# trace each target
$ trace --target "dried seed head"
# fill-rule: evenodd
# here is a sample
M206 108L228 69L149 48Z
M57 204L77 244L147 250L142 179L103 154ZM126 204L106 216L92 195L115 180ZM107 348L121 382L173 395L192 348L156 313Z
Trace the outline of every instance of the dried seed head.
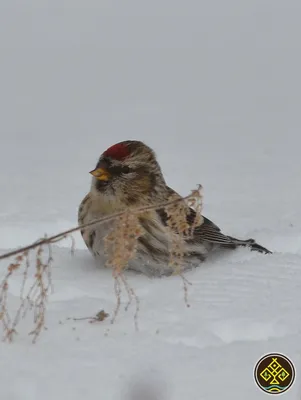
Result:
M121 273L125 269L129 262L134 256L136 252L138 237L143 233L139 223L138 216L134 213L127 211L115 220L111 231L105 238L105 251L107 255L107 260L106 265L112 267L115 275Z

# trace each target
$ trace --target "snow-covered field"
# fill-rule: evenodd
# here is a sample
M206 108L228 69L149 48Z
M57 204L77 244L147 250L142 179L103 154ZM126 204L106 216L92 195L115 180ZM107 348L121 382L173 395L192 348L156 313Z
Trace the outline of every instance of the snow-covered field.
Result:
M204 214L230 235L244 238L253 237L275 253L266 257L243 249L213 258L185 276L191 283L188 294L190 309L185 304L181 278L152 279L130 273L126 276L140 298L139 331L134 328L134 303L127 312L122 308L114 326L109 319L95 324L71 319L93 315L102 308L112 315L116 301L110 270L97 269L79 235L74 235L77 249L74 256L70 256L70 242L64 241L54 248L53 281L54 291L49 300L46 329L34 345L27 333L31 327L31 319L23 321L13 344L0 343L0 399L7 400L147 399L129 394L134 383L146 381L160 393L146 400L264 399L268 396L257 388L253 379L253 369L260 356L270 352L285 353L295 363L297 378L292 388L282 396L286 399L300 399L301 343L301 247L300 128L301 84L300 29L301 3L293 0L228 0L206 1L154 0L150 1L74 0L57 1L29 0L25 2L3 0L0 4L0 48L1 52L0 97L1 114L0 123L0 243L1 253L32 242L45 234L56 233L77 224L77 206L89 189L91 170L101 152L119 140L142 139L156 151L169 185L185 196L200 183L204 186ZM12 311L18 304L19 279L13 277L9 290L9 301ZM8 262L0 262L0 274L4 273Z

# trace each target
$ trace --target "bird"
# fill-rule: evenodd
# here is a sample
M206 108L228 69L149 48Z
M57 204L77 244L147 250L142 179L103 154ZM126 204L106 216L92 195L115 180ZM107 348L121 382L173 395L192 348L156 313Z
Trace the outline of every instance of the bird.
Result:
M78 222L79 226L91 223L97 219L128 210L134 207L145 207L166 202L173 196L173 198L184 199L181 195L167 185L155 151L142 141L134 140L125 140L112 145L101 154L94 168L88 172L92 175L90 190L82 200L78 209ZM153 209L142 215L138 219L141 230L138 236L135 255L127 264L126 270L130 270L152 277L171 276L174 272L174 268L169 264L170 254L170 232L167 228L169 217L163 207L157 209ZM201 215L199 222L194 228L191 236L185 238L181 271L186 271L195 267L206 261L210 253L223 249L233 250L241 247L246 247L253 251L270 255L272 252L259 244L253 239L240 239L224 234L219 227L205 216ZM105 265L106 260L104 240L112 228L112 221L108 219L105 223L90 225L81 229L81 235L87 247L99 264ZM191 227L196 220L196 211L188 205L185 210L186 220ZM173 232L176 236L179 232Z

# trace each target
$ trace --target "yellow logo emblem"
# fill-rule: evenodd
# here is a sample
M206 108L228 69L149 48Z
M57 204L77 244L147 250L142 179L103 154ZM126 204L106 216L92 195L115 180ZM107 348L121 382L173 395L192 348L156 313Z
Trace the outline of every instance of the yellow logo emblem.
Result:
M295 369L293 363L284 355L275 353L271 353L266 355L259 360L256 365L254 371L254 377L258 387L267 393L272 394L280 394L286 391L291 387L294 382L295 378Z

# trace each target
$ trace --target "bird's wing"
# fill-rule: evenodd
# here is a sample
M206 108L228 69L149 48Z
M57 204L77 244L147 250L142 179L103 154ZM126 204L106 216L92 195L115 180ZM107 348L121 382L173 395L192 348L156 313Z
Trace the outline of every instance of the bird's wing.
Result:
M203 223L199 225L194 228L194 237L193 241L197 242L202 241L207 241L213 243L224 245L230 245L235 243L231 238L223 234L218 226L211 221L202 215L203 219ZM196 212L189 206L187 216L187 221L190 226L192 226L196 217ZM157 212L163 224L167 227L168 216L164 209L158 209ZM169 187L168 188L170 195L176 195L181 197L179 194Z
M203 223L195 228L194 231L194 235L196 240L202 240L217 244L224 245L231 245L236 243L228 236L222 233L219 227L207 218L203 216Z
M220 228L207 218L203 216L203 223L194 228L194 242L203 241L207 241L213 243L224 245L230 245L235 243L228 237L221 232ZM167 226L168 216L164 209L160 209L156 211L165 227ZM187 217L187 221L191 227L193 223L196 216L196 212L190 207L190 213Z
M264 253L270 253L272 252L260 245L253 239L242 240L226 235L222 233L220 228L206 217L202 216L202 223L194 228L193 234L193 238L188 240L196 243L204 241L219 245L223 247L230 248L235 248L238 246L247 246L256 251ZM187 213L187 221L191 227L195 220L196 216L196 212L189 206ZM156 211L161 220L164 225L167 226L168 216L164 208ZM168 188L170 194L175 194L181 197L177 193L170 188Z

